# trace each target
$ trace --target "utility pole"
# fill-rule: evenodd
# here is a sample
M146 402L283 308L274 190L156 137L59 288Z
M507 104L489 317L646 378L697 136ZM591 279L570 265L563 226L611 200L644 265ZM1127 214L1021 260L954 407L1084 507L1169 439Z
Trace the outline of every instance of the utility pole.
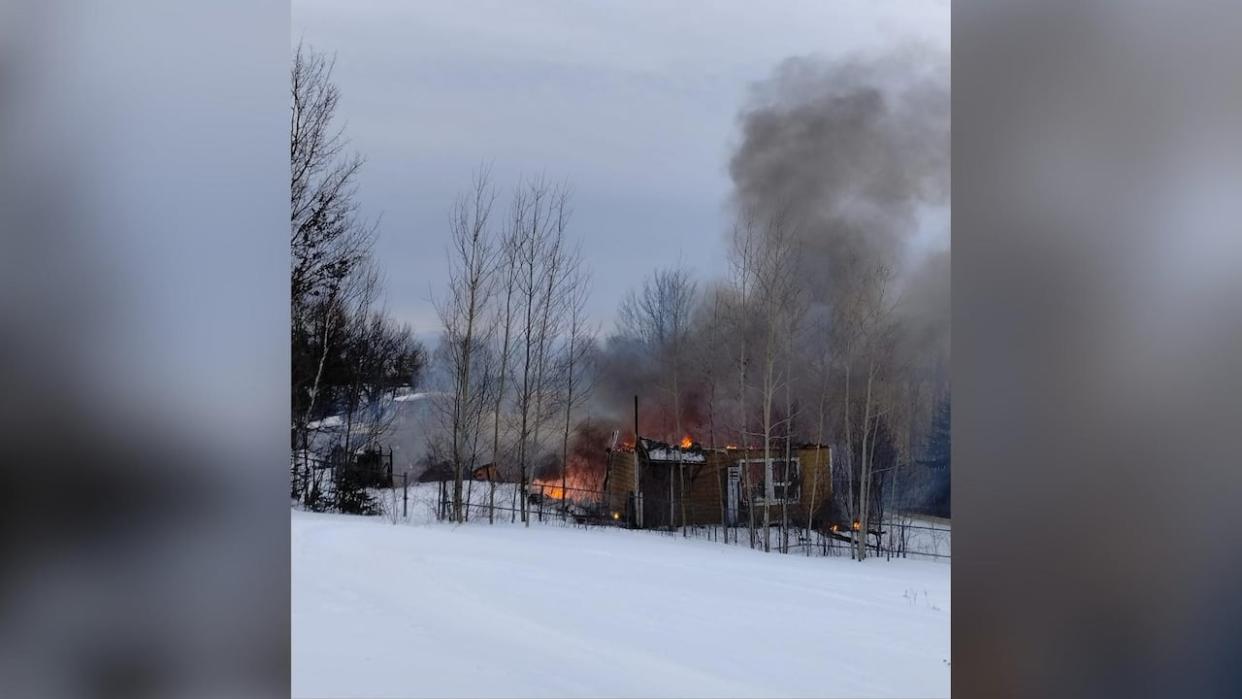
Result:
M638 396L634 395L634 485L633 489L634 495L634 506L635 524L636 528L643 528L643 515L642 496L640 490L640 485L639 438Z

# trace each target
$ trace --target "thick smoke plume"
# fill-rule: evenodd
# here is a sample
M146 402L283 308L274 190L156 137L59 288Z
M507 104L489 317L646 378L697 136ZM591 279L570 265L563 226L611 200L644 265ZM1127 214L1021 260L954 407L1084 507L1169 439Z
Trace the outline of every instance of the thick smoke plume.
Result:
M832 61L815 58L793 58L780 63L769 78L755 85L738 115L738 143L728 164L733 184L730 205L759 225L778 214L796 228L795 270L811 315L802 321L802 330L833 324L833 309L853 292L863 275L889 270L900 365L918 366L924 378L947 389L947 361L949 349L949 259L947 229L950 114L948 56L922 47L910 47L881 58ZM633 338L620 335L609 338L600 355L593 414L628 433L632 424L632 394L640 394L640 431L646 435L674 439L667 371ZM718 382L733 370L721 337L711 341L703 327L711 314L710 289L729 287L726 279L702 281L697 314L699 332L681 384L683 431L705 441L737 429L735 391L731 386L715 396L715 419L707 413L705 370L715 362ZM919 421L924 431L931 420L925 414ZM810 390L810 382L801 380L798 389Z
M741 141L730 163L735 205L761 218L780 211L790 216L799 230L802 271L815 299L834 299L852 275L880 264L896 272L919 261L908 259L909 244L918 229L920 214L946 204L949 191L949 143L950 105L947 55L927 49L910 48L878 60L852 59L835 63L811 58L791 58L780 65L769 79L753 87L750 102L740 115Z

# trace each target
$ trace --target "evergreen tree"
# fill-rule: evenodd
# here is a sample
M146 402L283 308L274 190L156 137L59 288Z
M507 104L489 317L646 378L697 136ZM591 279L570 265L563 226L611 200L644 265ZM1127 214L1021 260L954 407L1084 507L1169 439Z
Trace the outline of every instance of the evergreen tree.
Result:
M951 509L951 487L950 483L951 463L951 399L947 396L941 400L934 417L927 444L926 457L922 462L930 471L930 490L927 504L928 514L949 518Z

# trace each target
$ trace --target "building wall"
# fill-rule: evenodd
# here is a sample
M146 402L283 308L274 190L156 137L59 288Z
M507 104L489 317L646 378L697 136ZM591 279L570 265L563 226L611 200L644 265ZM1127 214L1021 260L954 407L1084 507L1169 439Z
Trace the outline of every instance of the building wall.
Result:
M808 514L813 508L817 510L831 499L831 453L828 447L794 450L792 455L800 461L801 481L797 501L787 502L783 505L775 503L768 507L771 521L778 522L787 515L792 523L805 526ZM713 456L702 473L687 488L687 521L692 524L717 524L721 522L721 494L728 495L728 469L743 459L763 459L762 450L741 451L731 450ZM745 523L748 517L746 500L740 499L738 513L739 523ZM762 505L755 505L755 524L762 524ZM745 488L744 480L738 487ZM752 484L761 487L760 483Z
M675 463L642 461L640 473L644 498L644 525L651 528L682 524L682 482L684 476L684 516L688 524L719 524L723 521L722 502L728 498L728 468L745 458L763 459L762 450L718 450L706 452L706 462L701 464L684 464L682 474ZM818 510L831 498L831 453L828 447L796 449L793 454L799 459L802 478L798 501L786 503L784 509L791 522L804 526L811 508ZM612 458L608 486L610 508L624 517L627 511L627 502L633 487L633 453L617 453ZM769 505L770 521L781 522L782 504ZM738 521L741 525L747 522L746 502L739 502ZM756 524L762 523L762 506L755 506ZM669 482L672 478L672 512L669 512Z
M626 517L628 496L633 489L634 461L634 454L630 452L618 451L609 453L606 487L608 498L608 507L612 513L622 518Z

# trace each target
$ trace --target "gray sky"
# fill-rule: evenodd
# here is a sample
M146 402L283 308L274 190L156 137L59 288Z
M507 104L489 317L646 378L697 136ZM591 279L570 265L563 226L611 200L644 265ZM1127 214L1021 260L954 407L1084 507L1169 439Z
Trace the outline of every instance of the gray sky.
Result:
M438 329L429 294L444 287L447 209L481 162L489 162L502 196L522 172L568 180L574 191L572 228L595 275L590 313L608 329L623 293L649 270L680 258L701 278L723 273L729 157L737 140L736 117L752 83L767 77L780 61L793 55L872 53L913 39L948 48L950 11L948 1L780 2L520 1L294 0L292 37L337 55L336 80L343 94L339 110L354 146L368 159L358 185L365 215L382 216L376 253L386 274L389 312L428 338ZM933 246L947 242L947 215L934 211L918 241Z

